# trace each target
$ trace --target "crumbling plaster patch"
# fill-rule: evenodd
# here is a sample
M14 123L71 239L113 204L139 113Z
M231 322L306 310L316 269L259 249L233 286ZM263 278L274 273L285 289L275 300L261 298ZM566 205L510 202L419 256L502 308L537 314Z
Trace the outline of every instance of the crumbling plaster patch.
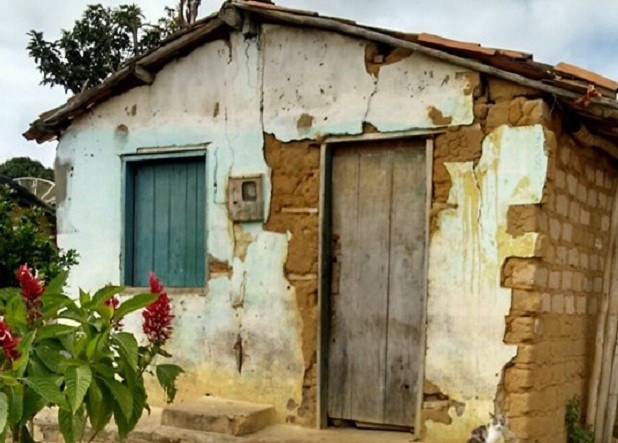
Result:
M535 204L541 201L547 170L548 159L544 149L544 134L540 125L513 128L505 125L497 128L484 139L481 158L476 166L473 162L445 163L453 184L447 201L453 207L443 210L438 216L438 229L433 233L430 245L427 346L425 376L452 399L466 404L461 417L451 411L452 425L427 421L427 441L460 441L463 434L487 419L489 412L494 412L494 402L503 368L516 355L516 347L504 345L505 320L511 305L511 290L500 286L501 268L505 259L512 256L529 257L534 256L537 233L526 233L515 238L507 233L507 213L510 205Z
M276 138L284 142L311 138L315 139L327 134L360 134L366 121L382 132L401 131L412 129L471 124L473 120L472 105L473 86L469 75L464 75L454 66L414 53L393 63L381 66L376 76L368 73L365 59L367 42L331 33L317 33L313 30L282 27L274 25L265 25L263 30L264 58L264 127L266 132L274 134ZM430 115L438 111L444 120L437 120Z

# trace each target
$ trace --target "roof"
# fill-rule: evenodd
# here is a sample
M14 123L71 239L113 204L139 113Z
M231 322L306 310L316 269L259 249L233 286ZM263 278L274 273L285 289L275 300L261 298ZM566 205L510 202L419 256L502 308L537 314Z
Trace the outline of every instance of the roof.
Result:
M235 30L241 30L246 17L250 16L262 22L286 24L292 26L317 28L396 47L407 48L444 61L537 89L558 100L565 111L578 116L593 132L618 143L618 102L616 98L618 82L577 66L561 63L553 66L535 61L532 54L513 50L483 47L479 44L453 40L430 34L411 34L361 25L349 20L320 15L316 12L287 8L263 1L249 0L229 0L215 13L188 26L165 41L156 49L126 62L123 67L100 84L74 96L61 106L41 114L23 135L27 140L35 140L39 143L55 139L70 125L71 121L112 96L122 93L136 86L152 83L155 75L166 63L185 55L204 43L220 38Z

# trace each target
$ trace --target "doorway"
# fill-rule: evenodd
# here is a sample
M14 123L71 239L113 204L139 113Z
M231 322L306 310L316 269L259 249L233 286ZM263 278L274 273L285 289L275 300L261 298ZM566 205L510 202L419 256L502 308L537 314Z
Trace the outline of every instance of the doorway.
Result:
M324 167L323 182L321 335L322 381L323 392L321 408L329 420L353 422L358 427L412 429L416 428L422 397L427 262L428 213L431 146L426 140L416 138L406 139L359 141L326 146L323 152Z

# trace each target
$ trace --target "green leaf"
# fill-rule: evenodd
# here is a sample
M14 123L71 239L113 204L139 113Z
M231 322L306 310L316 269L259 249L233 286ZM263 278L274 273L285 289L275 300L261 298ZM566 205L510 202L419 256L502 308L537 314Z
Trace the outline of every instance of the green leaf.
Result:
M80 304L82 307L91 301L91 295L84 291L80 288L79 291L79 298Z
M113 398L114 402L119 408L126 420L130 420L133 410L133 400L131 392L126 385L123 384L114 379L105 378L101 378L106 387L110 392Z
M118 345L118 351L121 357L125 359L131 369L137 370L138 358L138 345L137 341L133 335L129 333L125 332L121 332L112 336L112 341Z
M61 271L58 275L49 282L43 295L44 296L48 294L55 294L62 293L64 287L66 283L68 276L68 271Z
M81 440L82 432L85 419L82 406L74 414L67 410L61 408L58 412L58 422L60 431L64 437L65 443L74 443Z
M26 383L42 397L46 404L50 403L61 406L65 405L65 399L63 394L59 387L55 383L53 379L49 377L36 376L32 376L25 379Z
M13 297L7 301L6 310L4 317L6 323L10 324L11 326L16 327L21 324L22 325L27 325L27 311L26 306L23 300L20 295L20 297Z
M139 421L145 407L149 412L150 410L146 402L147 396L143 384L143 379L140 379L140 382L135 384L132 389L133 399L133 411L131 417L127 418L119 409L117 404L114 404L114 419L117 426L120 438L123 439L133 430Z
M32 331L24 336L19 344L16 349L20 352L21 356L13 362L13 369L20 377L24 374L28 365L30 354L31 347L36 335L36 331Z
M60 324L49 324L51 325L46 325L40 328L37 333L36 342L51 338L58 338L67 335L71 334L76 331L76 327L68 325Z
M147 306L153 302L158 299L159 295L147 293L138 294L127 300L123 301L115 312L113 318L115 320L121 319L130 313L143 308Z
M156 375L158 380L160 384L163 388L166 394L166 399L167 403L172 403L174 399L175 395L177 391L176 384L176 380L180 374L184 372L182 368L176 365L169 364L156 365Z
M172 356L172 355L162 348L158 348L157 350L157 354L167 358L171 358Z
M99 382L96 378L90 385L85 402L89 419L94 432L96 433L103 429L111 419L112 411L112 403L105 396L103 391L99 385Z
M86 355L88 359L93 360L91 359L97 360L102 357L106 353L108 345L108 340L110 332L110 329L106 329L103 333L95 335L93 339L89 342L86 348Z
M61 294L53 293L45 293L41 298L43 305L43 320L47 320L52 318L56 318L57 314L61 309L65 308L74 303L70 298L65 295Z
M17 288L0 288L0 301L4 301L5 302L13 298L20 298L20 290Z
M6 428L8 420L9 410L9 401L7 396L4 392L0 392L0 431L2 431Z
M22 385L18 384L8 390L9 406L8 417L9 427L20 422L22 417L23 409L23 405L24 389Z
M75 306L75 309L69 305L66 310L59 313L57 317L59 319L66 319L75 321L84 324L88 322L88 317L85 313Z
M11 387L16 385L20 382L14 377L7 375L6 375L1 372L0 373L0 381L1 381L3 385Z
M105 302L110 299L115 295L121 293L126 288L123 286L105 286L97 291L94 295L92 299L92 304L95 306L99 305Z
M72 411L76 411L80 405L81 405L91 383L92 379L92 373L89 366L85 365L78 366L70 366L67 370L65 376L65 391L68 401L69 406Z
M113 316L114 311L113 307L104 305L94 305L91 309L96 312L108 323L110 322Z
M45 407L46 403L44 399L33 389L28 386L25 386L24 391L23 408L22 417L19 424L25 424L29 420L33 418L37 413Z
M48 369L57 374L64 374L67 364L69 360L63 356L60 349L56 348L52 348L42 347L39 346L34 349L35 353L40 360Z

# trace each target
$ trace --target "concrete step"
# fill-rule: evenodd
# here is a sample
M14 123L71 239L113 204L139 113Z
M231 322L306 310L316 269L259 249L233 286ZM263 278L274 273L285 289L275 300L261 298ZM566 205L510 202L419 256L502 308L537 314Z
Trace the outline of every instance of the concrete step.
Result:
M275 418L274 407L270 405L251 403L209 396L204 396L195 400L166 407L163 411L161 417L161 425L194 431L209 432L238 436L254 433L272 424Z

